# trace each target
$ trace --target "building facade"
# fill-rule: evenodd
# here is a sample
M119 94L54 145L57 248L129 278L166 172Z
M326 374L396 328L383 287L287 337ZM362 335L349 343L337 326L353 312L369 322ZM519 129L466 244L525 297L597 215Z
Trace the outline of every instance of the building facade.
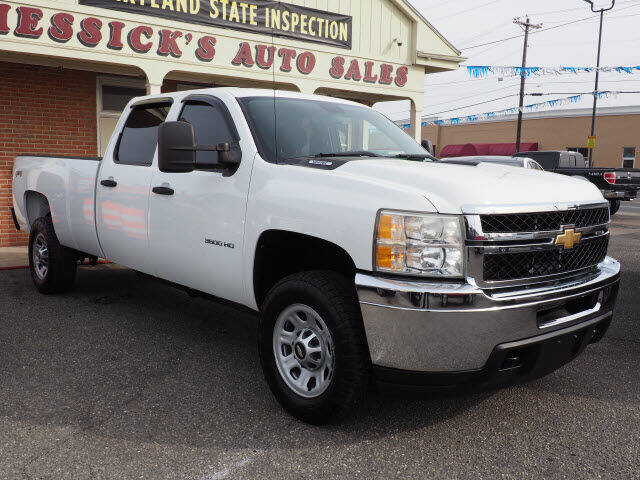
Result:
M423 104L425 74L456 69L463 58L406 0L291 0L287 2L259 0L34 0L19 2L0 0L0 175L0 246L23 245L27 237L14 229L9 211L11 204L11 175L14 156L26 153L60 155L101 156L123 108L132 96L214 86L275 88L340 97L370 105L387 100L410 100L413 124L418 125ZM419 140L422 130L414 128L413 135Z
M630 107L599 107L596 128L596 147L594 151L594 167L620 167L633 168L640 167L640 161L635 161L640 147L640 105ZM538 143L538 150L572 150L581 152L584 156L588 156L587 141L591 128L591 109L574 109L574 110L528 113L524 114L522 133L522 142ZM431 140L436 147L437 155L445 146L473 143L492 144L515 143L517 120L516 115L495 120L448 126L427 125L422 127L422 137Z

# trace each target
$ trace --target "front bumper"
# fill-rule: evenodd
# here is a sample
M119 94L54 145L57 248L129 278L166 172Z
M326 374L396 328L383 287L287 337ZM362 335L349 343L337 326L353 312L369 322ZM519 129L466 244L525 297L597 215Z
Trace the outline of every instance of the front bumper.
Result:
M602 336L611 318L617 295L620 264L608 256L593 272L568 280L516 289L482 290L471 281L457 283L400 279L357 274L356 285L372 362L375 370L384 374L408 372L439 376L479 372L504 366L496 358L496 351L506 352L520 341L530 345L551 340L551 344L567 335L597 325L598 335ZM581 344L581 348L596 338L592 335ZM569 350L580 353L581 349L574 346Z
M611 200L615 199L628 200L632 200L636 198L638 194L638 189L628 189L626 190L619 191L605 190L601 190L601 192L606 199Z

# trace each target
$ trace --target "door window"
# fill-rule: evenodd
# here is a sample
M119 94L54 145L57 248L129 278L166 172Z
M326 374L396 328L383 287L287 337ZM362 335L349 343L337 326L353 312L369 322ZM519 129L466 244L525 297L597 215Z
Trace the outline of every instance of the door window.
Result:
M237 140L231 127L228 122L222 106L213 106L207 103L198 101L187 102L180 117L180 121L190 123L194 129L196 145L209 145L214 146L220 143L232 143ZM207 165L218 163L218 152L214 151L200 151L196 153L196 164Z
M123 164L149 166L152 164L157 146L158 130L159 126L164 122L171 107L171 103L159 103L155 104L143 105L133 108L124 126L118 146L116 156L116 162Z

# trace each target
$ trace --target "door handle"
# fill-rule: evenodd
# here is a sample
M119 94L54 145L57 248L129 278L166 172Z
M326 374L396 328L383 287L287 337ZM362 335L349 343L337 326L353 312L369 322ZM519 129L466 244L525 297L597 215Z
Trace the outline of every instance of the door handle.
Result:
M99 183L103 186L113 188L117 186L117 182L112 179L105 179L107 180L103 180Z
M160 195L165 195L170 196L174 194L174 190L168 187L160 186L158 187L154 187L152 190L153 193Z

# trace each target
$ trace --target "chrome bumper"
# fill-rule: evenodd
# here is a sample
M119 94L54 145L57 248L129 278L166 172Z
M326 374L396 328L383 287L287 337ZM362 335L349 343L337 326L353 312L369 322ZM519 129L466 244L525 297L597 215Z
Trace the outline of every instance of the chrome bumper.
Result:
M591 274L550 285L535 285L528 288L493 290L482 290L470 282L457 283L386 278L357 273L355 281L372 362L376 366L419 372L452 372L480 369L485 365L495 347L501 344L548 334L557 331L559 336L567 327L611 317L617 294L620 265L615 259L608 257Z
M606 199L632 199L636 198L637 194L637 190L616 191L606 190L601 190L601 192Z

